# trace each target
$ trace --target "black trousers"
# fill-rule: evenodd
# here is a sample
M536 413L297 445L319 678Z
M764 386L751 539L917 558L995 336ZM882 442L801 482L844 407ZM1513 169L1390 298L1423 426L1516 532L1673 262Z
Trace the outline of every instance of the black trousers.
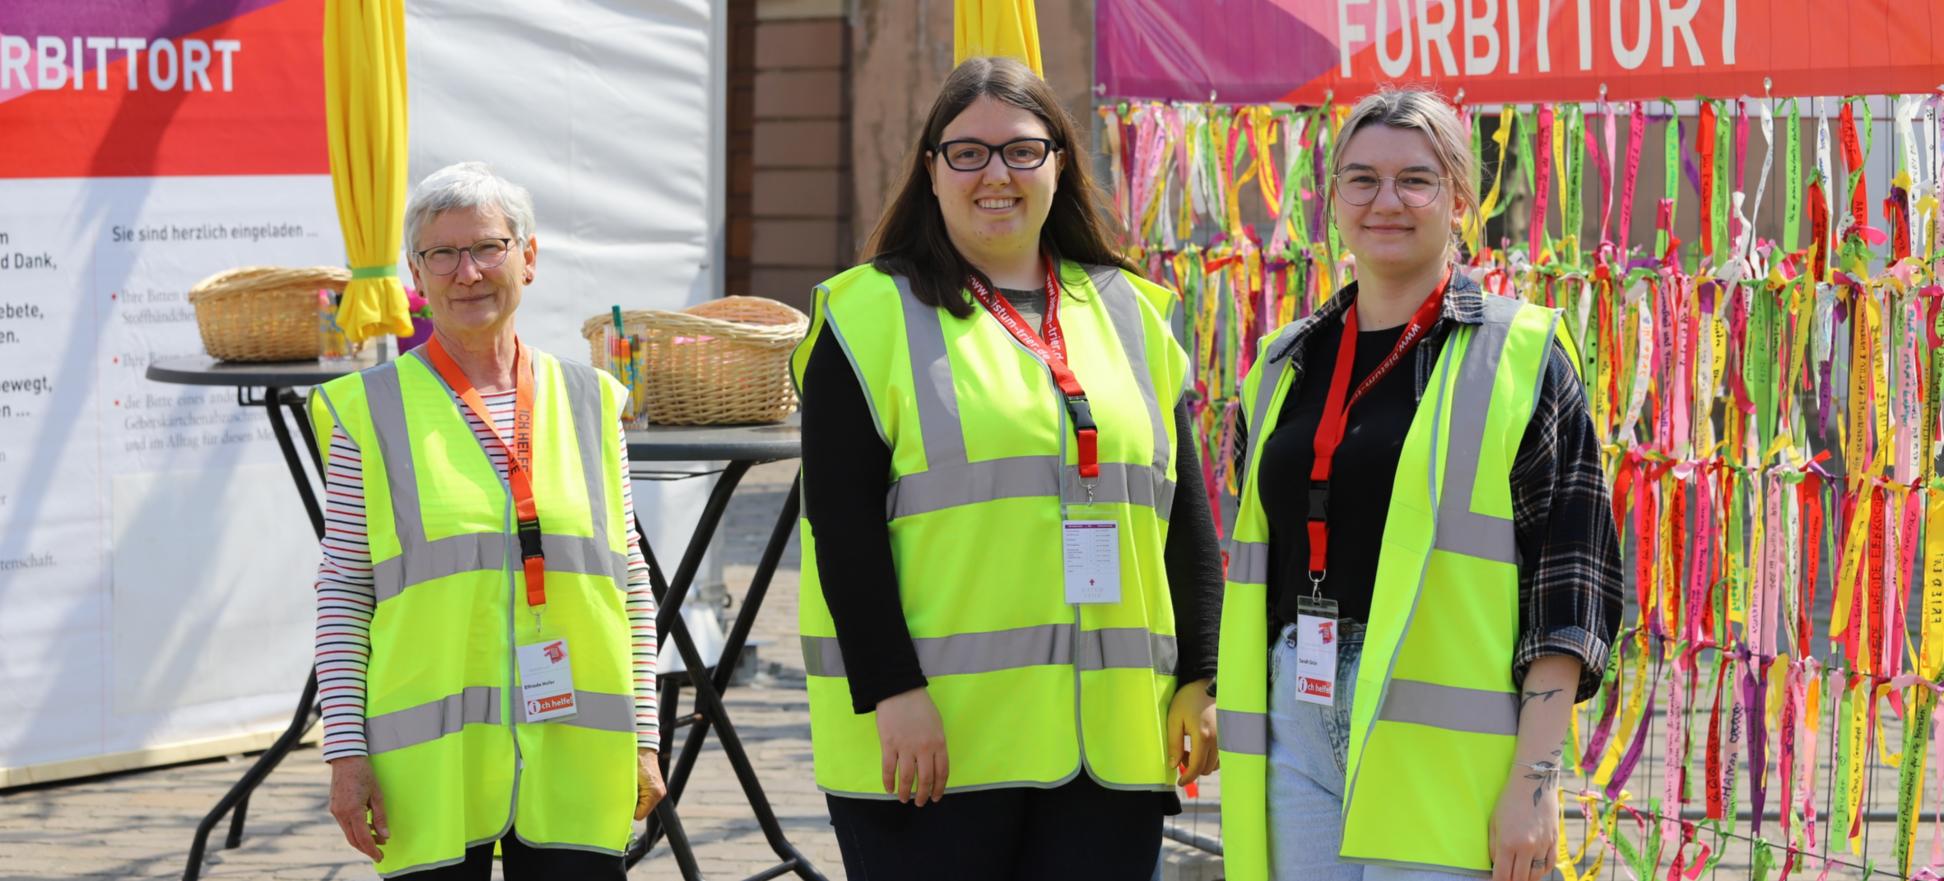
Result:
M950 794L921 808L898 801L826 796L847 874L851 881L1035 881L1150 881L1159 857L1166 793L1117 791L1102 788L1083 772L1075 781L1053 789L1011 788Z
M626 875L622 856L573 849L530 846L520 841L515 832L510 831L501 841L504 881L625 881ZM411 881L486 881L492 876L493 844L488 843L466 849L464 862L405 875Z

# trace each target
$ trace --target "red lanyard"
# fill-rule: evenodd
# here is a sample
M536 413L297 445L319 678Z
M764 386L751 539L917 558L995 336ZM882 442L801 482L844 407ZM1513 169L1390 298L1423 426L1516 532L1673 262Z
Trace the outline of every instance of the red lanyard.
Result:
M531 477L534 399L534 375L527 348L516 340L515 374L515 416L513 437L510 443L498 430L478 391L434 334L425 347L436 370L499 443L508 455L507 480L515 501L521 557L526 579L527 601L530 607L545 606L546 600L541 532Z
M1080 477L1091 480L1099 476L1097 429L1084 391L1066 360L1066 345L1057 319L1061 289L1053 262L1049 256L1045 262L1047 274L1046 287L1047 304L1042 324L1044 337L1033 332L1024 318L1009 302L997 296L976 276L968 276L967 285L975 298L1017 341L1047 366L1064 397L1067 409L1076 429L1078 468Z
M1309 567L1313 588L1318 590L1327 572L1328 523L1327 518L1330 478L1334 455L1346 432L1348 411L1404 358L1424 336L1441 315L1443 296L1453 270L1447 266L1444 277L1416 311L1392 350L1351 393L1349 385L1358 332L1355 304L1345 311L1343 330L1323 412L1313 441L1314 457L1311 471L1307 528L1309 537Z

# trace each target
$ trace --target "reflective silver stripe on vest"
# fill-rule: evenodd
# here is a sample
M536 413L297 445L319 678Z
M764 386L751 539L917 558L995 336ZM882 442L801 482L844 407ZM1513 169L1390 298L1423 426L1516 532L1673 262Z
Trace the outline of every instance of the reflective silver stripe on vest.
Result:
M404 709L368 717L365 726L368 753L374 755L431 741L460 731L467 724L501 724L500 688L494 687L467 687L459 694Z
M575 695L576 714L569 718L538 723L527 723L524 703L515 700L516 721L523 724L558 724L606 731L635 733L634 695L595 692L576 690Z
M408 434L404 427L404 408L397 361L391 361L364 372L367 405L381 458L385 465L395 529L401 548L419 548L427 543L415 479Z
M1515 565L1519 562L1513 520L1473 512L1471 506L1481 459L1489 403L1510 329L1510 322L1520 305L1518 301L1487 296L1486 309L1501 313L1472 329L1463 361L1459 367L1449 429L1450 447L1445 457L1445 476L1438 502L1435 546L1443 551Z
M1075 467L1065 465L1055 456L1025 456L945 465L935 464L926 471L906 475L892 484L887 497L887 518L897 519L998 499L1063 496L1068 503L1089 502L1085 487L1080 484ZM1100 463L1100 476L1090 500L1097 503L1126 503L1152 507L1164 521L1170 513L1176 484L1164 478L1165 471L1147 466L1118 463ZM1068 472L1068 481L1061 480L1061 471Z
M1164 522L1172 511L1175 484L1167 465L1170 455L1164 420L1173 416L1161 412L1146 364L1136 293L1117 269L1100 292L1147 410L1154 443L1153 466L1101 462L1101 475L1090 500L1073 467L1064 465L1057 456L1026 456L974 462L968 460L951 366L938 309L920 303L911 292L908 279L894 275L905 325L926 470L903 476L891 486L886 499L887 518L896 519L999 499L1045 496L1061 498L1068 503L1125 503L1152 507Z
M963 675L1047 665L1072 665L1081 671L1112 669L1150 669L1161 675L1173 675L1178 657L1176 638L1139 628L1111 628L1080 632L1078 652L1074 644L1074 624L1050 624L1002 630L912 639L922 672L928 676ZM813 676L845 677L847 673L836 637L801 636L806 673Z
M1249 755L1266 755L1269 740L1267 714L1230 710L1218 710L1219 747L1221 751Z
M603 419L603 406L606 390L593 367L556 361L562 373L577 439L579 458L588 492L588 502L592 523L592 547L602 549L610 548L606 471L603 457L606 439L602 433L613 434L619 432L619 427ZM625 550L619 555L608 553L594 559L604 559L612 568L606 570L562 569L610 576L617 588L625 592L627 585L627 560ZM543 549L547 555L547 568L554 569L553 548L543 535ZM623 525L623 535L632 535L632 523Z
M1250 584L1266 584L1270 564L1268 543L1233 540L1229 544L1227 581Z
M908 355L913 378L913 397L918 411L923 445L928 469L964 463L967 459L951 365L937 308L927 306L917 300L904 276L894 276L906 330Z
M1518 699L1514 693L1472 689L1397 678L1393 678L1386 690L1379 717L1380 721L1403 722L1443 729L1483 734L1512 736L1518 733Z
M1143 628L1106 628L1081 632L1075 660L1075 667L1081 671L1116 669L1147 669L1163 675L1172 675L1177 665L1178 653L1174 637L1153 633Z
M1268 422L1273 427L1274 418L1265 416L1272 404L1277 388L1290 361L1289 357L1275 357L1263 362L1259 362L1261 373L1253 406L1244 416L1249 433L1242 451L1242 468L1238 478L1244 487L1250 486L1248 469L1253 465L1255 448L1269 433L1256 423ZM1293 329L1284 334L1294 333Z
M475 533L428 541L411 456L412 435L405 414L397 360L364 372L367 401L379 450L386 467L394 527L402 550L398 556L374 563L373 572L377 601L384 602L416 584L461 573L504 570L514 557L513 538L505 533ZM592 446L583 441L580 449L595 538L543 533L542 544L549 571L609 577L623 590L626 583L626 556L610 550L605 537L606 517L605 506L604 468L600 467L600 384L590 372L576 385L572 369L566 371L577 433L583 433L587 395L576 394L576 390L592 394L593 424L584 430L596 438ZM434 370L431 376L449 396L451 390ZM405 357L424 358L416 350Z
M475 533L448 537L421 543L405 553L374 564L372 571L377 602L382 602L398 595L410 586L457 574L503 569L516 550L511 545L514 540L501 533ZM607 548L604 540L582 537L542 534L542 546L548 572L569 573L619 578L618 585L625 589L625 568L617 575L615 568L617 559L625 567L625 557L620 557Z
M1164 415L1149 373L1145 341L1137 299L1139 294L1118 267L1089 265L1084 267L1093 281L1107 311L1142 398L1147 407L1152 434L1153 462L1156 468L1165 472L1170 452L1164 420L1172 418L1172 408Z

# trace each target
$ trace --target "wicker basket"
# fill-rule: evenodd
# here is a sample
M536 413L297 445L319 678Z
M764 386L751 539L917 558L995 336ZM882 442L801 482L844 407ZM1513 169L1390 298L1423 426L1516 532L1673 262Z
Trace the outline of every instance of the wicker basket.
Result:
M323 288L342 293L351 277L348 270L338 267L289 268L245 267L218 273L197 283L188 294L207 353L220 360L254 362L314 359L320 354L318 291Z
M785 304L762 297L733 296L700 304L684 311L638 310L622 312L624 329L630 335L640 335L645 349L647 417L651 423L680 425L773 423L783 421L796 409L797 401L789 370L790 353L807 332L809 317ZM594 316L583 323L582 334L589 341L593 364L606 370L609 364L604 328L612 329L611 313Z

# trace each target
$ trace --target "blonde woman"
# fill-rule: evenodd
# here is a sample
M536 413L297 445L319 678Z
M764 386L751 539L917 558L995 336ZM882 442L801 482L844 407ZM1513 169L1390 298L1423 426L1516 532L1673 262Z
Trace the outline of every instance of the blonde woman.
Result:
M1537 881L1551 868L1561 752L1571 706L1596 690L1622 605L1618 543L1583 388L1556 334L1556 312L1484 293L1455 266L1457 232L1476 203L1477 171L1462 123L1449 105L1429 91L1393 90L1357 104L1342 129L1328 188L1333 221L1355 263L1356 279L1307 317L1271 334L1244 385L1243 497L1232 543L1220 641L1219 689L1226 859L1231 878L1318 881L1491 876L1498 881Z

